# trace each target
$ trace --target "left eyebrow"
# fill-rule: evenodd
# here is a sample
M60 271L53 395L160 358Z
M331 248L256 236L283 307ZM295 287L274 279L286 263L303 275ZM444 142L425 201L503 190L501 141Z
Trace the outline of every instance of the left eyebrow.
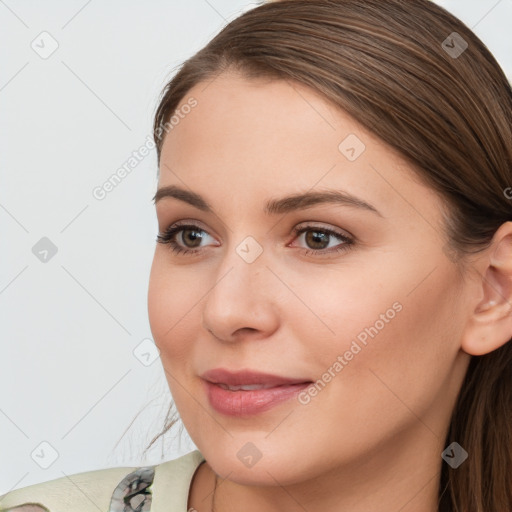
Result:
M265 206L264 213L268 215L276 215L283 214L298 210L307 209L319 204L335 204L363 209L374 213L382 217L382 215L374 206L363 200L347 192L335 190L329 190L318 192L309 192L296 194L277 199L272 199L267 202ZM174 185L159 188L153 198L155 204L162 199L168 197L174 198L187 203L205 212L214 213L213 208L201 195Z

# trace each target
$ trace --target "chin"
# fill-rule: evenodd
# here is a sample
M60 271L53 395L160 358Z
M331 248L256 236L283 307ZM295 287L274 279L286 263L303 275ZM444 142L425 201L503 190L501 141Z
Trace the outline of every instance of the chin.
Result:
M241 443L236 442L237 450L220 448L202 451L203 455L214 472L220 476L241 485L267 486L286 485L291 485L302 482L307 476L303 471L308 466L307 461L303 460L297 450L293 453L287 453L280 450L278 446L269 445L258 452L256 447L249 441ZM265 452L272 454L265 456ZM243 448L238 448L239 444Z

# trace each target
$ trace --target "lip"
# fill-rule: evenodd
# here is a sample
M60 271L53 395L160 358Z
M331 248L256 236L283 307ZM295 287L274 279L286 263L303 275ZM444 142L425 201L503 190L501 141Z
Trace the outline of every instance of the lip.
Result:
M206 394L212 408L218 412L229 416L242 417L254 415L268 410L281 403L291 399L313 382L303 378L291 378L250 370L244 370L235 372L220 368L207 371L201 375ZM232 391L221 387L220 383L230 386L253 385L260 385L271 386L264 389Z
M202 374L200 378L215 384L222 383L230 386L249 385L257 385L255 384L277 386L297 384L312 381L302 378L289 378L277 375L246 369L238 371L232 371L221 368L216 368L208 371Z

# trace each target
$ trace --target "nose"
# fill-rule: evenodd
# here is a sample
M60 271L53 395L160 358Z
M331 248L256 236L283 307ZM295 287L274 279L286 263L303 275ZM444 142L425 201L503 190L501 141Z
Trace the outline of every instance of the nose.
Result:
M277 284L276 279L263 260L250 263L245 262L236 254L225 260L219 272L215 273L215 281L202 303L202 326L219 341L230 343L244 339L262 339L268 337L279 327L279 308L277 302Z

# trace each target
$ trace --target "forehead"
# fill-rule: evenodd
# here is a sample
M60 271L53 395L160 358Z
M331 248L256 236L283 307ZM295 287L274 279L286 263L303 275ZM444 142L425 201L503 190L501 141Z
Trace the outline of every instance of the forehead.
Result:
M193 136L210 146L220 141L223 147L229 141L233 144L239 144L246 149L245 144L257 139L260 144L266 140L269 144L290 145L301 138L310 137L314 131L318 139L336 130L343 112L336 112L321 95L299 83L287 80L276 80L248 79L237 73L223 73L211 81L199 83L189 90L178 106L179 130L175 127L169 133L169 140L174 135L186 137L193 131ZM192 109L186 106L193 99L196 104ZM354 120L350 118L351 124L355 124ZM349 120L347 115L345 121Z
M177 109L179 120L165 137L160 161L160 186L184 183L205 196L218 191L219 185L228 186L220 200L234 200L233 193L245 195L247 200L258 196L275 197L277 192L290 193L321 187L346 190L357 195L370 198L384 214L397 215L411 209L411 203L404 198L417 198L418 208L427 211L431 208L439 209L439 198L435 193L422 184L399 153L363 127L343 110L337 108L312 89L292 81L249 79L237 74L223 74L211 81L198 83L185 95ZM194 108L183 108L188 104L195 104Z

